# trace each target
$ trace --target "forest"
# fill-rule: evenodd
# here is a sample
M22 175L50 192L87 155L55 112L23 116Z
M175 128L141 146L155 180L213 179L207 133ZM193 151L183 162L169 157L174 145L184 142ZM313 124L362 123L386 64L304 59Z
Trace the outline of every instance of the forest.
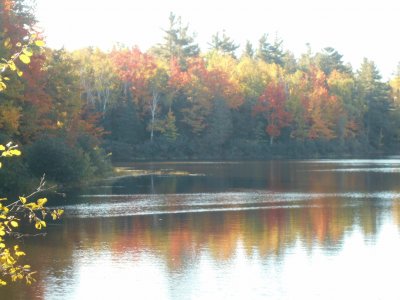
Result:
M32 34L44 40L46 33L37 28L37 21L28 0L4 0L0 9L0 48L2 84L0 94L0 144L12 141L20 146L24 154L22 161L12 161L12 172L0 171L4 192L20 189L19 185L45 173L48 179L60 183L77 183L109 172L111 163L145 160L195 160L266 159L275 158L367 156L397 153L400 135L400 66L389 81L383 81L378 68L373 61L365 58L358 70L343 62L343 57L335 48L327 47L315 53L310 49L297 58L289 49L284 49L282 39L264 34L254 46L248 41L243 48L224 32L217 32L211 37L207 49L200 49L191 28L177 15L170 13L169 26L160 32L161 42L145 51L135 47L116 44L110 52L93 47L73 51L25 45ZM23 47L29 64L20 59L15 60L14 70L7 70L1 65L14 54L20 52Z

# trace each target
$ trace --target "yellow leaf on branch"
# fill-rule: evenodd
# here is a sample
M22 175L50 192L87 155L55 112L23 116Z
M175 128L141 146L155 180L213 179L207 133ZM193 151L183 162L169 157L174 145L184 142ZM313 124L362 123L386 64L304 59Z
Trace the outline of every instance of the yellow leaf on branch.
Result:
M19 58L24 64L28 64L30 63L30 59L29 56L25 55L26 54L21 54L19 57Z

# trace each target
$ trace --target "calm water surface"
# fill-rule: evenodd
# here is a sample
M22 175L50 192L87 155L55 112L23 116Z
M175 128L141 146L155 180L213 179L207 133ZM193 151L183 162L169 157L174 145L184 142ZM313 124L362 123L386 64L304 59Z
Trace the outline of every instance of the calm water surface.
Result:
M323 160L211 163L148 163L125 165L127 169L146 174L142 176L123 176L105 181L68 198L62 223L49 226L47 238L26 239L23 244L34 267L38 272L36 284L31 287L20 285L0 289L0 299L299 299L399 299L398 274L400 267L400 159L381 160Z

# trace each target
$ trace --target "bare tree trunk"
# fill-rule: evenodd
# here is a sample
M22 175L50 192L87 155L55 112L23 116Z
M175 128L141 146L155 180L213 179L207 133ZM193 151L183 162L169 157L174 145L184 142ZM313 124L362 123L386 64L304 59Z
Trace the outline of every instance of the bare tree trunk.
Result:
M151 112L151 126L150 141L153 142L154 132L154 126L156 114L156 111L159 99L159 94L157 91L153 90L152 95Z
M102 98L101 91L99 90L97 90L97 98L98 100L96 104L96 109L100 109L101 105Z
M80 71L80 75L81 85L83 88L83 90L81 94L81 99L82 97L82 93L86 93L86 98L87 104L93 104L94 102L94 98L92 92L92 88L90 83L90 79L87 78L83 68Z
M110 94L110 90L107 86L103 92L103 109L102 107L103 115L106 111L109 100Z
M126 80L124 83L124 88L123 86L124 90L124 96L126 100L128 97L128 86L129 84Z

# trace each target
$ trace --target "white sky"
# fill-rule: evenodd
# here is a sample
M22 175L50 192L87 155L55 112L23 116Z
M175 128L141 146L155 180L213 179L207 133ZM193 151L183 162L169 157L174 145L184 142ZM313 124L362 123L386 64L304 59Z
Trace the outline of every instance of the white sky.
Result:
M207 49L207 43L216 32L225 29L227 34L243 46L248 39L255 45L263 33L268 33L271 39L277 34L284 42L284 47L292 51L298 56L306 50L305 43L310 43L313 51L318 51L324 47L331 46L344 55L344 61L352 64L354 68L358 68L364 56L375 61L385 80L395 71L400 58L400 41L398 33L400 26L400 0L394 0L274 0L248 0L244 1L232 0L110 0L36 0L37 6L36 15L47 37L48 46L58 48L64 46L69 50L89 46L96 46L107 49L117 42L130 46L137 45L143 50L162 41L163 29L167 28L170 11L182 17L183 24L188 24L191 31L197 33L197 40L203 51Z

